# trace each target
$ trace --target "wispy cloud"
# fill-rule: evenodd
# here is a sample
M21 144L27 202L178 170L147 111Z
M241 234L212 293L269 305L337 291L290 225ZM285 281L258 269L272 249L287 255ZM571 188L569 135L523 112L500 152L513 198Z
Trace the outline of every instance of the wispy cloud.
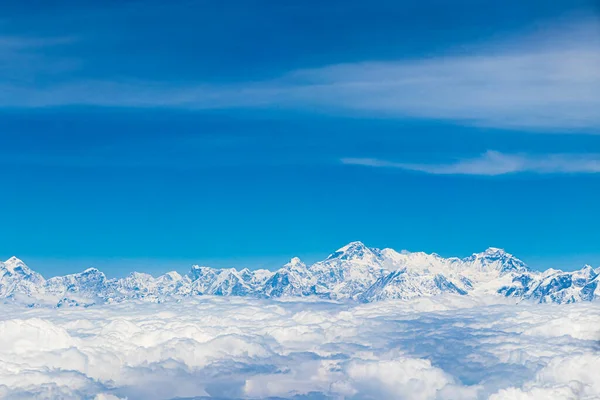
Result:
M48 54L48 50L75 43L77 39L73 37L42 37L20 36L0 36L0 90L7 92L0 95L0 105L12 105L5 100L9 99L12 93L16 94L21 92L23 98L13 98L13 105L18 106L21 101L35 93L35 85L39 83L40 78L62 79L61 74L77 70L80 66L80 61L73 57L54 57ZM52 85L52 90L56 87Z
M422 164L395 162L370 158L345 158L340 161L344 164L383 168L396 168L440 175L483 175L492 176L519 173L554 174L573 173L600 173L600 154L559 154L539 155L517 154L506 154L494 151L488 151L478 157L459 160L453 163L441 164Z
M208 82L187 82L180 84L164 81L141 81L126 77L110 80L59 77L43 86L36 84L35 75L42 72L34 68L29 79L0 81L0 107L39 107L73 105L87 105L119 107L162 107L200 109L246 108L308 109L319 112L345 114L363 113L368 115L395 118L423 118L455 121L464 124L501 128L512 128L544 131L600 133L600 23L594 20L558 28L559 33L549 33L535 39L517 38L501 45L491 44L466 54L442 55L432 58L396 61L349 63L292 71L282 76L262 81L230 84L212 84ZM0 42L0 60L20 56L20 65L31 68L31 59ZM67 60L50 60L46 65L56 68L69 64ZM12 74L23 75L21 70Z
M321 82L322 86L311 85L310 93L305 87L301 92L306 99L310 97L323 105L374 113L386 116L428 118L461 121L465 123L490 127L565 130L570 129L591 129L600 127L600 70L596 66L600 65L600 49L566 49L555 51L518 54L478 55L406 62L371 63L334 66L302 73L307 79Z

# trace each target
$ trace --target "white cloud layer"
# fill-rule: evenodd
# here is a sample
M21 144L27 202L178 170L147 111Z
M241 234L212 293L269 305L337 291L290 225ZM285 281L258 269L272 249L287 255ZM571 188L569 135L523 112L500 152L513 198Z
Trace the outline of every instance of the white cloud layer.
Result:
M345 164L365 166L369 167L394 168L417 171L433 174L454 175L486 175L490 176L524 172L542 174L579 173L600 173L600 155L592 154L558 154L538 155L516 154L506 154L494 151L488 151L479 157L460 160L454 163L444 164L419 164L395 162L368 158L345 158L340 161Z
M220 398L292 398L301 399L338 398L450 399L594 399L600 397L597 373L600 368L600 302L569 305L485 305L471 299L449 296L363 305L310 301L270 301L206 296L177 303L150 304L134 302L85 308L43 309L24 309L18 306L3 305L0 317L0 397L4 399L158 399L215 397Z

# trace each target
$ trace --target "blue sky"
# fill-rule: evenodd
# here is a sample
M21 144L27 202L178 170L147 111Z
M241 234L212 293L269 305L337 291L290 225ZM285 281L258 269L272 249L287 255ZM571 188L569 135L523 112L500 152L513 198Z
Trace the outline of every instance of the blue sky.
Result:
M296 255L313 262L351 240L361 240L372 246L463 256L490 246L502 247L536 267L578 268L585 263L600 265L600 113L600 13L592 1L440 1L234 1L138 2L68 2L0 5L0 216L0 258L17 255L46 276L78 271L93 264L115 277L134 269L157 273L175 268L184 272L192 263L274 268Z

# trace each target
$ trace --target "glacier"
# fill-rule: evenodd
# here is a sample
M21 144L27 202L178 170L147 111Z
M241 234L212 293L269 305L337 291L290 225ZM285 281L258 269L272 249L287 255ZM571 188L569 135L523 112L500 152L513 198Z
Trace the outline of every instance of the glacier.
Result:
M492 296L511 299L517 302L553 303L562 304L600 299L600 270L587 265L578 271L567 272L556 270L536 271L514 256L501 249L493 247L465 258L446 258L433 254L372 248L357 241L342 247L323 260L308 266L296 257L278 270L220 269L195 265L185 276L173 271L157 277L145 273L133 272L125 278L110 279L98 269L90 268L82 272L46 279L15 256L0 264L0 298L5 302L23 303L31 307L42 306L64 307L69 306L82 306L138 300L153 302L177 301L194 296L238 296L260 298L312 297L336 301L353 301L365 303L386 300L403 300L447 294L479 298Z

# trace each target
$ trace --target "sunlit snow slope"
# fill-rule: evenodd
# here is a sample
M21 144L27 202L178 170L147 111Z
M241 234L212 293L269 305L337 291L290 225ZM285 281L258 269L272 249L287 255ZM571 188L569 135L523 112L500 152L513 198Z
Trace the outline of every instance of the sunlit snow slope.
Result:
M42 305L58 306L87 305L118 302L134 299L157 302L203 295L230 296L247 296L257 298L298 297L314 296L324 299L370 302L392 299L406 300L417 297L432 296L448 293L464 296L500 296L542 303L569 303L593 300L600 297L600 268L595 270L589 266L574 272L551 270L540 272L531 270L520 260L501 249L491 248L464 258L444 258L435 254L400 252L390 249L369 248L360 242L353 242L336 251L325 259L308 266L296 257L277 271L223 269L195 266L184 277L174 271L158 277L135 272L123 279L109 279L99 270L91 268L80 273L47 279L32 270L20 260L14 257L0 264L0 297L9 302L23 303L31 306Z

